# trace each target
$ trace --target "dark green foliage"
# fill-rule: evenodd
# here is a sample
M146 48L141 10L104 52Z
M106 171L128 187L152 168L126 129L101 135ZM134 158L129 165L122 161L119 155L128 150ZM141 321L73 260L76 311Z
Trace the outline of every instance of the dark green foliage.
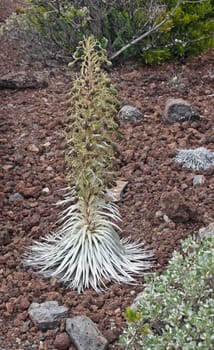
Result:
M158 34L155 34L148 38L150 45L155 39L155 35L158 36L159 47L154 47L154 51L150 50L141 56L149 63L164 60L167 58L180 57L190 57L199 53L214 45L214 21L212 15L214 10L213 1L199 1L198 0L187 2L183 1L176 11L174 15L160 30ZM173 0L171 1L166 1L169 12L174 7L177 1Z
M48 40L53 41L56 46L61 49L63 48L66 53L68 54L73 52L78 42L84 37L82 35L86 25L84 11L80 10L72 5L72 1L64 0L60 1L56 0L52 1L42 0L43 1L35 0L27 0L30 5L25 11L29 26L32 30L37 31L41 34Z
M35 29L44 35L47 39L52 41L69 56L75 49L79 41L87 34L93 34L102 44L107 49L109 57L114 56L115 53L133 40L145 33L149 34L144 39L140 40L137 44L131 45L122 53L123 57L136 55L141 57L147 63L160 62L164 60L182 57L188 57L199 53L214 45L214 39L213 35L214 29L213 11L214 7L212 0L197 0L187 1L183 0L173 15L171 16L178 0L156 0L152 2L149 0L113 0L109 1L99 0L85 0L81 1L73 0L55 0L51 1L43 0L27 0L32 5L26 11L29 22ZM169 20L164 23L158 30L151 30L169 15Z

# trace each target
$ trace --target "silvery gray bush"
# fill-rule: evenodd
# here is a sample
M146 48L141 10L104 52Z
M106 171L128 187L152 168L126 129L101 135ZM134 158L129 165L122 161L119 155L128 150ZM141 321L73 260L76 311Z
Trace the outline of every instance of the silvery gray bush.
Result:
M213 326L213 318L214 302L213 293L214 283L213 279L214 275L213 255L214 249L214 237L206 237L201 241L190 236L182 243L183 253L174 252L173 257L170 261L167 270L160 275L156 273L146 277L146 286L143 292L140 300L135 310L129 308L125 314L128 322L128 326L123 332L121 339L122 350L164 350L169 349L196 350L212 350L214 341Z
M186 149L178 150L175 160L178 164L179 163L183 164L183 167L190 169L197 170L205 170L212 166L214 166L214 152L211 151L204 147L197 147L199 148L191 149Z

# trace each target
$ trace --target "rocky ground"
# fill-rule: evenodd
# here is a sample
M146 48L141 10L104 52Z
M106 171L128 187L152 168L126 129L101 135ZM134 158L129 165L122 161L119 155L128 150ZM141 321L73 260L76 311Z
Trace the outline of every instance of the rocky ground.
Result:
M54 300L69 308L69 316L82 315L88 316L97 326L110 343L109 349L119 349L117 343L121 328L126 324L122 314L126 306L130 305L143 286L128 286L112 284L106 292L98 295L91 289L80 295L70 289L66 289L54 279L44 280L23 267L21 259L28 245L56 228L56 221L61 209L54 205L62 196L61 189L65 188L64 138L63 134L66 122L66 97L76 73L65 66L44 67L33 62L31 66L23 64L26 53L17 51L17 44L9 45L2 39L1 49L0 78L6 74L21 72L31 78L35 75L47 83L42 88L0 89L0 124L1 132L0 153L1 157L0 176L0 254L0 349L43 349L52 350L56 349L54 342L56 335L64 331L63 321L57 332L51 330L41 333L29 318L28 309L31 303ZM179 249L181 240L214 220L213 211L214 168L198 171L185 169L174 161L177 149L205 147L214 152L213 77L213 50L187 62L167 63L150 67L135 61L126 62L113 68L109 73L118 90L121 105L129 104L138 107L145 116L141 122L120 121L121 140L117 141L122 155L118 161L118 178L129 182L118 205L123 218L121 235L145 241L145 247L154 249L156 260L154 270L161 272L166 266L174 250ZM186 99L198 110L201 121L168 124L163 121L162 116L166 102L169 97ZM160 214L161 204L160 198L167 192L177 189L193 213L185 223L175 220L165 222ZM204 175L204 184L193 187L193 179L196 174ZM70 350L75 348L71 345Z

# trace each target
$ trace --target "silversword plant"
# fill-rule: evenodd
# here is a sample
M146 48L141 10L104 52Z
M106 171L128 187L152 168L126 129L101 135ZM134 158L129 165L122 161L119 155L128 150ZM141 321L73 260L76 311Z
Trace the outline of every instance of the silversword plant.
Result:
M179 150L175 158L175 162L183 164L183 167L190 169L197 170L205 170L212 166L214 166L214 152L211 151L204 147L199 147L195 149L187 149Z
M115 147L113 141L116 135L118 125L116 118L118 107L117 93L106 74L102 68L102 64L109 64L105 51L93 37L88 37L81 42L74 56L74 64L78 59L82 62L80 74L75 81L68 97L69 105L69 120L66 135L66 161L68 168L69 193L61 203L66 206L61 215L61 225L57 233L47 235L42 242L36 242L28 251L24 260L25 264L36 268L45 277L55 277L66 285L80 292L91 287L98 292L105 289L107 280L119 283L135 283L134 274L142 275L151 265L152 252L144 250L140 242L133 243L128 239L120 239L117 231L119 230L118 223L121 219L117 206L107 200L106 189L114 181L113 167L115 159Z

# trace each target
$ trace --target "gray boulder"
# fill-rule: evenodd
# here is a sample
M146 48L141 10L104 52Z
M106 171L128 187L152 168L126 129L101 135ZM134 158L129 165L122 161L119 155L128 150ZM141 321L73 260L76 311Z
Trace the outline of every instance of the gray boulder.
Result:
M130 105L126 105L122 107L119 112L118 115L119 120L124 121L141 121L144 117L143 113L137 108Z
M164 111L163 116L164 121L171 123L177 122L192 121L200 120L200 118L196 111L194 110L189 102L179 98L176 99L172 98L167 100Z
M47 301L41 304L37 303L32 303L29 308L28 311L29 315L33 322L41 331L45 331L49 329L54 329L58 327L62 318L66 316L68 312L68 308L63 306L59 306L57 301Z
M48 86L48 82L44 78L44 73L38 72L34 72L33 74L25 71L22 71L18 72L11 72L1 77L0 78L0 89L14 89L18 90L27 89L34 89L45 88Z
M76 316L72 318L68 318L66 321L66 331L69 335L74 345L76 346L77 350L106 350L108 346L108 342L101 333L97 327L88 317L84 316Z

